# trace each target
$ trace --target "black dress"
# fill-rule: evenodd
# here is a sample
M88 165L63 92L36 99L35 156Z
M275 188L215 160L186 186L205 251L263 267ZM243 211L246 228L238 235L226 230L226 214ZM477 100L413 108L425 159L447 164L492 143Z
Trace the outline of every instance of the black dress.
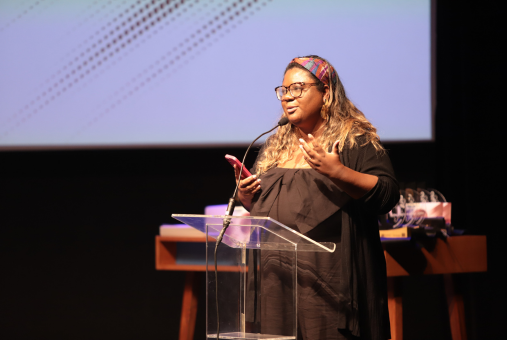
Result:
M345 148L339 158L345 166L357 171L377 176L379 181L363 198L354 200L332 183L330 179L312 169L296 169L274 168L261 175L261 191L252 199L251 216L269 216L319 242L334 242L337 246L335 253L298 253L298 338L316 340L320 339L333 340L355 338L381 340L390 338L389 318L387 306L386 267L378 230L378 215L389 212L399 200L399 190L388 156L384 153L378 153L371 143L361 147ZM269 333L270 323L275 325L288 316L284 306L283 275L271 276L262 283L271 286L269 297L270 303L263 303L267 308L262 308L263 332ZM266 264L283 256L278 252L263 252L261 262Z

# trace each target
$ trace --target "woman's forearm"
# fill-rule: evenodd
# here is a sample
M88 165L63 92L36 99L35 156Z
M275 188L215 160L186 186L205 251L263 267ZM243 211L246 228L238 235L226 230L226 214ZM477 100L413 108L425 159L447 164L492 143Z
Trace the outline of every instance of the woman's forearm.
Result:
M368 192L377 184L378 178L377 176L361 173L351 169L347 167L342 164L340 164L335 171L330 174L329 177L336 185L354 199L358 199L364 196Z

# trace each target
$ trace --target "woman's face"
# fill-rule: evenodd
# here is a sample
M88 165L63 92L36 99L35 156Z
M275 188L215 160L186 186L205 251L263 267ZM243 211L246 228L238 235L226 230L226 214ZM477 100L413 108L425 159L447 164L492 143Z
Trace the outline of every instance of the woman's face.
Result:
M318 90L316 86L311 86L305 85L301 97L293 97L289 91L283 96L281 101L282 107L291 124L295 125L307 133L311 133L319 122L323 120L320 113L323 105L323 99L327 98L329 89L326 84L325 92L323 93ZM305 70L297 68L293 68L288 70L285 74L283 82L283 86L289 87L292 84L298 82L311 83L315 82L309 72Z

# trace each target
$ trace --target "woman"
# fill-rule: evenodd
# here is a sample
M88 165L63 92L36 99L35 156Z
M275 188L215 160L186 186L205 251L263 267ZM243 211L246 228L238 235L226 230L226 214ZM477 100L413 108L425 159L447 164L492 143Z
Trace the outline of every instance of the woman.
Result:
M268 139L260 152L253 171L255 175L240 181L238 197L253 216L269 216L317 241L335 242L337 246L335 253L298 253L298 339L390 339L387 299L385 260L378 232L378 215L391 211L399 197L399 190L389 159L380 143L374 127L346 96L343 85L331 64L317 55L293 59L286 68L282 85L274 90L290 123L282 127ZM280 313L272 309L261 311L265 316L263 320L271 320L275 324L281 321ZM237 179L239 169L235 169Z

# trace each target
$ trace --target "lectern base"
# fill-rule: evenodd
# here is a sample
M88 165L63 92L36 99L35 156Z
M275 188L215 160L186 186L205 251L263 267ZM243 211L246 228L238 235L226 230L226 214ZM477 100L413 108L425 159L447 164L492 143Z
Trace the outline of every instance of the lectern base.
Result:
M296 339L296 336L271 335L267 334L251 333L233 332L227 333L220 333L220 339L224 339L253 340L259 339L268 340L283 340ZM216 338L216 333L214 334L208 334L207 337L208 339L212 338Z

